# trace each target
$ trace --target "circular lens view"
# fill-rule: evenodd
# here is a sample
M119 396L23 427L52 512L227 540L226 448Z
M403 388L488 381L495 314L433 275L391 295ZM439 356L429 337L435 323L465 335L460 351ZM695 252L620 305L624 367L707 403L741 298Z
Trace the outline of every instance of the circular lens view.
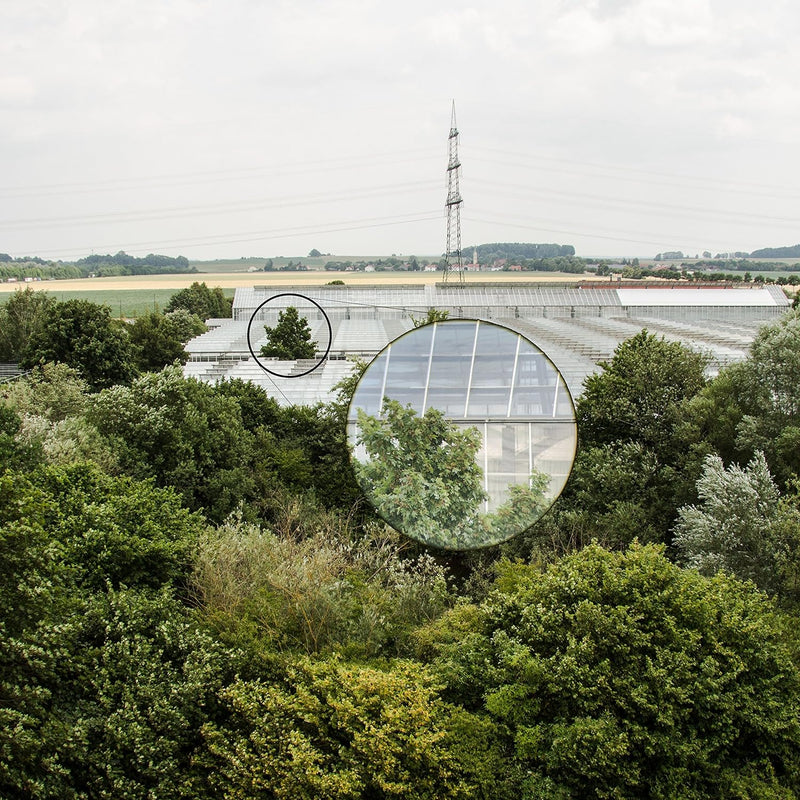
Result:
M562 376L541 350L514 330L479 320L447 320L415 328L392 342L370 363L357 385L348 413L348 436L356 475L365 494L381 517L396 529L427 545L456 551L495 545L525 531L546 511L564 487L574 461L577 433L573 402Z

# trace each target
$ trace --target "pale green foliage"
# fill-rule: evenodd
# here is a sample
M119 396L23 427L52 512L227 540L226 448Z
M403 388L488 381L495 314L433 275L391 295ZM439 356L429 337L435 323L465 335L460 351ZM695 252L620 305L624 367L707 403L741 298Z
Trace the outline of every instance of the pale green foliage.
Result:
M27 414L44 417L51 421L58 421L84 412L88 403L89 389L88 385L77 370L63 363L48 362L33 368L28 375L0 388L0 396L21 415Z
M758 452L745 468L733 464L727 470L719 457L711 455L706 458L703 473L697 484L700 504L681 508L673 542L684 564L709 576L724 569L743 579L750 579L762 588L771 591L779 590L783 573L794 556L800 534L800 516L797 511L779 502L779 491L773 480L763 454Z
M546 475L534 469L526 484L508 486L508 499L493 513L482 513L482 503L487 498L483 486L483 472L476 458L483 440L478 428L463 428L451 422L438 409L430 408L420 417L410 405L404 407L397 401L385 399L381 418L373 417L358 409L358 443L364 445L369 459L355 464L356 477L365 493L382 517L401 532L426 544L452 549L469 549L498 543L524 531L536 521L548 506L546 495L549 481Z
M547 475L534 469L527 484L513 484L508 487L509 497L493 514L486 516L486 523L492 532L493 540L499 542L521 533L534 524L549 506L550 501L545 497L550 481Z
M414 328L417 328L440 321L445 321L449 316L449 311L433 308L429 308L425 317L419 318L411 317Z
M374 531L373 535L357 542L349 538L346 523L334 513L319 512L313 518L295 519L288 509L283 521L284 535L277 535L235 518L203 538L195 561L194 590L206 618L229 639L262 641L272 650L298 650L309 654L334 649L367 656L399 650L411 629L440 615L450 601L445 570L428 555L403 560L397 541Z
M259 797L281 800L360 800L364 798L434 800L475 796L460 775L457 761L449 751L447 737L449 710L438 697L435 684L425 667L400 661L386 671L365 666L352 666L331 661L301 661L289 669L282 683L236 682L222 693L233 714L233 724L225 729L209 725L204 729L210 751L216 758L213 781L225 800L250 800Z
M51 464L64 465L78 461L94 461L106 471L114 471L117 464L116 454L91 423L83 417L89 401L88 385L80 376L77 370L62 363L48 362L34 368L30 374L2 388L0 399L16 410L22 422L15 438L21 447L33 448L43 456L44 461Z
M115 452L94 426L82 417L69 417L63 420L51 421L45 417L26 414L22 418L22 425L16 438L21 445L35 448L41 452L45 462L54 465L66 465L81 461L93 461L106 472L115 472L119 461Z

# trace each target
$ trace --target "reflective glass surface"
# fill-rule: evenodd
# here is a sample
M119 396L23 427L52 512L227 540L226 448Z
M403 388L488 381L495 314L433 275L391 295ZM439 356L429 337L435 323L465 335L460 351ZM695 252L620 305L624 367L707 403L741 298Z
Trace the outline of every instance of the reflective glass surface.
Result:
M574 460L577 438L573 402L562 376L545 355L529 340L504 326L477 320L446 320L409 331L387 346L368 366L354 393L348 416L348 434L356 474L365 493L381 516L394 527L426 544L448 549L463 550L496 544L529 528L563 490Z

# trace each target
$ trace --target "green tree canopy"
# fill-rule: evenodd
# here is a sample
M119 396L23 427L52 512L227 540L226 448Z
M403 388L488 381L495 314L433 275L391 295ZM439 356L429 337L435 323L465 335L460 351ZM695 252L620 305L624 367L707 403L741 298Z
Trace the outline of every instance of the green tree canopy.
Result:
M454 548L475 546L481 503L484 499L483 472L475 459L483 439L476 428L462 429L447 420L441 411L431 407L421 417L409 406L403 407L398 401L386 399L384 403L382 418L375 418L358 409L358 444L365 446L368 459L356 464L356 474L363 489L380 514L398 530L428 544Z
M586 542L596 538L609 546L626 546L634 539L667 542L678 508L695 498L695 483L707 449L687 447L683 427L686 404L704 387L705 357L673 342L668 342L644 330L618 346L610 362L601 363L602 372L586 378L584 394L577 400L576 411L580 444L571 477L558 508L558 524L576 531L579 539Z
M112 318L108 307L81 300L67 300L53 305L47 312L45 321L31 333L21 363L24 367L32 367L42 362L60 362L76 368L92 389L101 389L117 383L129 383L135 374L133 351L125 324Z
M800 475L800 379L800 310L791 310L758 331L747 360L726 368L685 407L684 439L699 451L715 452L726 461L748 462L758 450L763 453L778 484L784 488Z
M791 310L775 322L760 329L751 347L750 357L740 368L742 395L740 399L744 414L737 428L737 446L751 451L760 450L764 452L776 475L783 483L793 476L800 477L800 310Z
M130 387L118 386L99 393L87 417L114 446L122 469L136 478L153 477L160 486L170 486L180 493L189 507L196 510L202 508L211 519L221 521L242 499L252 496L253 480L249 467L252 450L252 437L243 426L239 407L235 400L218 394L213 387L193 379L184 378L179 367L174 366L139 377Z
M671 564L656 546L634 547L624 553L612 553L594 545L555 564L543 574L537 567L509 566L502 572L494 591L482 605L457 607L419 637L436 654L434 665L447 685L444 696L488 715L507 730L508 765L523 774L519 797L652 799L794 797L800 781L800 674L797 663L797 641L762 593L723 574L711 579Z
M46 292L33 290L29 287L23 290L17 289L0 307L0 361L19 362L23 360L27 352L30 340L33 334L41 330L46 322L55 302Z
M141 371L156 371L176 361L182 364L189 360L184 346L189 339L206 331L206 326L200 318L182 308L166 314L152 312L137 318L130 328L130 336L136 355L137 365Z
M630 441L661 450L670 445L671 433L679 417L678 410L681 402L695 395L705 384L704 372L707 358L677 343L667 341L644 330L617 346L611 361L599 363L603 372L586 377L584 390L577 403L576 412L582 444L591 446Z
M172 312L182 308L204 321L211 318L227 318L232 316L232 298L227 298L220 287L210 289L205 282L193 282L191 286L172 295L166 307L166 312Z
M269 342L261 348L260 355L267 357L273 357L285 360L306 359L314 358L317 350L317 342L312 341L310 326L305 317L300 317L297 308L290 306L279 313L278 321L275 327L263 326Z

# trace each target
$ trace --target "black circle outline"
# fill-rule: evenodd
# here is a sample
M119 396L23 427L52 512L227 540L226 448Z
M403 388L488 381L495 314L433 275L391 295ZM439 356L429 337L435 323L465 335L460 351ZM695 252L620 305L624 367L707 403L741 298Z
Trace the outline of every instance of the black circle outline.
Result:
M379 511L356 478L356 481L370 506L378 517L395 530L418 544L431 550L453 554L474 552L498 546L527 532L552 510L568 483L574 468L579 448L579 432L575 400L563 374L548 354L527 335L508 325L477 317L453 317L427 324L446 324L450 322L478 322L496 327L518 336L543 355L560 378L568 396L573 413L573 425L576 433L571 464L560 492L552 498L550 503L534 521L525 528L502 539L497 541L463 547L451 547L434 544L426 540L412 536L396 526L383 514ZM390 345L428 325L426 324L405 331L386 344L366 366L351 396L345 420L347 445L351 470L356 473L352 463L355 459L354 447L350 443L350 426L351 412L359 384L368 370Z
M257 364L267 373L276 377L289 379L302 377L309 374L319 368L329 355L332 345L332 326L329 318L322 306L310 297L297 293L290 292L276 294L261 303L255 310L251 316L247 328L247 338L248 350ZM251 325L259 311L267 304L273 300L288 296L302 298L318 308L326 322L328 330L329 338L328 344L324 354L314 366L303 372L290 375L275 372L270 370L263 365L254 352L250 339Z

